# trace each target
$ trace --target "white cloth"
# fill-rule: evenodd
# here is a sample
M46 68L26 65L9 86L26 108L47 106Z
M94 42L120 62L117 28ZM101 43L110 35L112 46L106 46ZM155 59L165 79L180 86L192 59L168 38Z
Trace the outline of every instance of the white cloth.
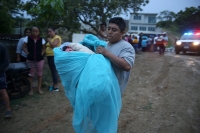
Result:
M67 45L70 47L75 51L85 52L90 54L94 54L94 52L85 46L81 45L83 44L77 43L71 43Z
M26 37L24 37L20 39L17 46L16 51L17 54L21 54L21 56L22 56L26 58L27 58L27 55L23 50L24 38Z
M154 43L152 44L156 44L156 41L158 37L156 36L154 39Z

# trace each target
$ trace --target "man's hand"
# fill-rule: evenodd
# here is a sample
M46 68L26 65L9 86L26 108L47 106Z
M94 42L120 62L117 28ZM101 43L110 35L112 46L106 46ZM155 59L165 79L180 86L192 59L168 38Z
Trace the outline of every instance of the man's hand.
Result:
M96 50L96 53L103 54L101 55L106 55L107 51L108 52L104 47L98 46Z

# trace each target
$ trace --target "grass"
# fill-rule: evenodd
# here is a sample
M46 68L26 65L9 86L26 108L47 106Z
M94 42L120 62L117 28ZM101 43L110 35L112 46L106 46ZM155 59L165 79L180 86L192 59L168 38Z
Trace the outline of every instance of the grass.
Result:
M153 103L148 102L147 105L143 106L143 109L146 110L151 110L152 109L152 105Z

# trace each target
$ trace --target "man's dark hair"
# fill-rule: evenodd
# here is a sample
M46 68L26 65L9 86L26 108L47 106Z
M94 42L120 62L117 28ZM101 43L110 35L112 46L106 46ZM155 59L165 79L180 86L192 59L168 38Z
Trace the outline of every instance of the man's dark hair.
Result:
M123 18L119 17L113 17L115 18L111 18L109 21L109 23L113 23L117 25L121 31L121 32L125 31L126 27L126 24Z

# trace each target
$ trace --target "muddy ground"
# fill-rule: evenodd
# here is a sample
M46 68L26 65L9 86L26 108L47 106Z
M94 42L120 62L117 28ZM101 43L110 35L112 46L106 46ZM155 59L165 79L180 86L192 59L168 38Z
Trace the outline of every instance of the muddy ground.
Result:
M123 96L123 105L119 120L118 133L200 133L200 57L195 54L179 55L169 52L163 56L159 56L157 53L147 52L146 53L138 54L136 57L135 65L131 71L131 77L127 88ZM27 96L21 99L13 100L11 102L11 106L13 115L11 119L3 119L4 109L2 104L0 107L0 114L2 114L0 118L0 133L74 133L72 125L72 109L67 99L64 94L64 91L60 83L60 92L48 92L47 87L42 89L45 91L45 95L38 95L36 91L33 96Z

